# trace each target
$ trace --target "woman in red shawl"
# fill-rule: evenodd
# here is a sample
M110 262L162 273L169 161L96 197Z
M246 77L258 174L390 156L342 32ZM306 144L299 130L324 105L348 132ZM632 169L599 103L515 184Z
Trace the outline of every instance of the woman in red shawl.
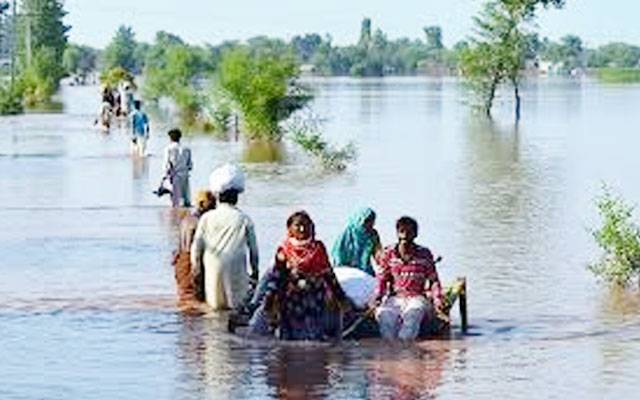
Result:
M315 239L314 225L309 215L302 210L290 216L287 221L288 236L277 250L274 266L267 277L266 287L262 307L257 311L258 315L263 313L272 329L283 340L322 340L327 338L329 329L327 321L331 308L336 309L339 304L346 303L346 298L332 270L325 246L321 241ZM255 314L251 324L259 323L256 318Z

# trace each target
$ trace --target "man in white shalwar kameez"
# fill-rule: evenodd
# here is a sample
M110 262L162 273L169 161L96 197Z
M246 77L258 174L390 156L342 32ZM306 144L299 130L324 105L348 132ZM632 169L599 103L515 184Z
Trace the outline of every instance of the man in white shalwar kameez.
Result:
M191 261L196 269L204 267L205 295L206 302L215 310L221 310L240 307L249 290L250 280L256 281L258 276L258 251L256 237L253 223L249 217L236 207L238 196L244 189L244 177L242 171L235 166L227 165L215 171L210 178L211 191L218 194L218 207L204 214L198 224L191 250ZM247 251L251 270L250 276L247 267Z

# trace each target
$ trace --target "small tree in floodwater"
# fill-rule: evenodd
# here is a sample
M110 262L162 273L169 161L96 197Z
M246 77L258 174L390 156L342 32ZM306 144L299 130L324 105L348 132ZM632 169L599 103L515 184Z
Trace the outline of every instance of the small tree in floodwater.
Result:
M527 56L532 53L529 47L531 26L535 17L536 8L540 5L545 6L552 5L559 7L564 6L564 0L493 0L486 3L484 8L480 15L474 18L476 29L476 37L470 40L471 45L462 51L460 69L476 99L474 102L489 118L497 90L503 82L509 83L513 89L515 104L515 115L516 121L520 121L521 111L520 88L522 73L526 65Z
M218 84L228 95L242 114L248 136L253 139L262 139L278 141L282 138L280 123L288 119L293 113L306 105L312 98L308 91L296 82L299 75L299 66L294 56L290 54L273 51L264 51L253 54L248 48L237 48L226 53L223 58L219 67Z
M605 186L604 194L599 197L596 204L602 219L602 225L591 233L604 253L599 261L590 265L589 269L596 275L606 281L617 285L626 286L635 278L640 277L640 227L632 219L634 207L628 205L620 197L614 196Z

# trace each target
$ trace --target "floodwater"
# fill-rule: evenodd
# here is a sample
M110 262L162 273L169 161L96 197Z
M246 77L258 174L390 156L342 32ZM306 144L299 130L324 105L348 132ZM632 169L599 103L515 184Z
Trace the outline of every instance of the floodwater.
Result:
M508 97L498 105L495 125L474 118L463 103L462 87L453 79L393 78L378 80L318 79L309 81L317 96L312 111L324 119L325 134L337 143L355 142L359 151L358 162L342 174L324 174L293 148L288 148L289 161L279 165L248 165L248 188L240 204L255 220L264 271L284 233L284 221L290 212L304 207L315 218L319 237L329 246L356 205L370 205L379 212L378 228L385 243L393 242L395 218L408 213L421 223L420 241L445 258L438 268L444 282L465 275L469 282L470 334L404 346L392 346L376 341L335 345L302 345L247 342L225 333L224 315L188 316L177 311L171 254L176 241L176 219L163 200L150 194L159 183L166 124L155 121L148 160L130 159L126 133L116 130L105 136L91 127L97 105L97 88L63 88L64 113L0 118L0 399L217 399L322 398L326 399L503 398L636 398L640 371L640 295L635 291L613 291L598 283L585 268L598 254L588 231L599 222L593 202L604 181L633 203L640 199L639 117L640 86L603 86L591 81L538 80L524 91L523 119L518 130L512 126ZM193 188L204 186L211 168L226 161L242 159L242 143L193 136L185 141L194 151Z

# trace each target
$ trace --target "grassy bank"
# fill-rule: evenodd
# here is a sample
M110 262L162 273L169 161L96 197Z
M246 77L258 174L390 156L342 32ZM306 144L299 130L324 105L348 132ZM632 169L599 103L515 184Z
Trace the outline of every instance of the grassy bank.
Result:
M602 68L597 70L597 76L600 81L606 83L640 83L640 68Z

